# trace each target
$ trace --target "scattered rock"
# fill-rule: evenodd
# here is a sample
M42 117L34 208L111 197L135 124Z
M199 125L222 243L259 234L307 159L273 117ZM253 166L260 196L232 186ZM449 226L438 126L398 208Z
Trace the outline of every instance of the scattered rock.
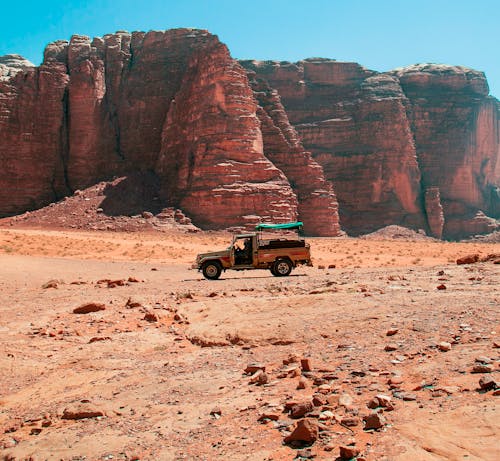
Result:
M478 365L474 365L471 371L471 373L490 373L493 371L493 367L491 365L487 364L476 364Z
M309 372L313 370L312 369L311 362L309 358L304 358L300 360L302 372L303 371Z
M438 344L438 349L443 352L446 352L451 350L451 344L448 342L443 341Z
M297 385L297 389L301 390L302 389L306 389L308 386L308 382L307 378L303 377L301 377Z
M214 407L210 412L210 416L214 418L214 419L218 419L221 417L222 413L221 409L218 407Z
M305 448L307 449L303 449L297 450L295 459L311 459L317 456L316 455L310 448Z
M288 444L292 442L296 442L311 443L315 442L318 438L319 429L318 428L318 424L313 420L307 418L298 421L297 425L293 431L289 436L285 437L284 442Z
M479 261L479 254L471 254L473 255L468 255L461 257L456 260L456 264L458 265L471 264L475 263Z
M87 402L83 403L78 403L66 408L63 413L62 419L72 420L76 420L104 416L104 412L91 404Z
M265 412L261 414L258 419L259 422L264 422L269 420L274 421L278 421L280 417L280 414L276 412Z
M290 411L290 415L292 419L297 419L302 417L313 410L313 404L310 400L306 402L302 402L295 405L291 407Z
M313 397L312 402L315 407L320 407L326 405L327 401L325 397L321 394L315 394Z
M244 371L245 374L253 374L260 370L265 371L265 367L266 368L264 364L255 362L256 363L252 363L248 364Z
M364 429L366 430L370 430L372 429L377 430L383 427L386 423L385 417L382 414L378 413L372 413L363 417L364 424Z
M442 284L439 285L435 288L438 290L445 290L447 289L446 285Z
M338 403L341 406L348 407L352 406L353 402L353 399L349 394L345 393L344 393L339 396Z
M340 447L339 445L339 453L341 460L350 460L357 457L359 455L360 451L359 449L354 446L345 446L341 445Z
M390 343L385 346L384 350L388 352L394 351L398 349L398 345L393 343Z
M336 416L330 410L327 410L320 412L319 417L320 420L323 421L331 420Z
M394 408L391 397L383 394L379 394L374 397L368 402L367 407L371 409L375 409L381 407L388 410L393 410Z
M351 427L357 426L360 424L360 420L358 417L354 416L348 416L341 418L340 423L340 424L344 426Z
M390 329L386 332L386 336L391 336L395 335L400 331L396 328L392 328L394 329Z
M400 376L393 376L388 380L388 384L391 385L399 385L403 383L403 378Z
M160 319L159 315L155 312L151 311L147 311L149 312L146 312L144 317L143 319L149 322L158 322Z
M260 369L254 373L250 378L250 383L252 384L263 385L268 383L269 379L267 374L261 369Z
M107 287L110 288L114 288L118 286L125 286L126 282L124 279L121 279L117 280L111 280L107 281Z
M86 314L101 311L106 309L105 305L101 303L88 303L80 306L74 309L73 308L73 313L78 314Z
M105 337L93 337L89 340L89 344L92 343L102 341L111 340L111 337L107 336Z
M287 358L282 360L284 365L288 365L294 363L298 363L299 361L299 357L296 355L291 355Z
M43 284L42 287L43 289L47 289L52 288L57 289L59 284L62 282L58 280L49 280L49 281Z
M479 383L480 388L485 391L497 389L499 387L498 382L492 377L488 376L484 376L480 378Z
M126 308L133 308L142 307L143 305L140 300L134 299L129 297L125 305Z

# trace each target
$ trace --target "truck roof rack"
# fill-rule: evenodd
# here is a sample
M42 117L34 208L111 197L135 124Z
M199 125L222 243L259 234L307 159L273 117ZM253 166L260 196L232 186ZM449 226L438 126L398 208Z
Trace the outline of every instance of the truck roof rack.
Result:
M300 222L289 222L291 223L273 224L268 224L264 223L256 225L256 230L258 231L268 229L288 229L286 230L295 229L302 229L304 223Z

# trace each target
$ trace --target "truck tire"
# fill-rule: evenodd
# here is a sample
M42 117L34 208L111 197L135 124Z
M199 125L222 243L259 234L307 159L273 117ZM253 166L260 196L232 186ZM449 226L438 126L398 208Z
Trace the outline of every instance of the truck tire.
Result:
M287 259L279 259L274 262L271 271L275 276L287 276L291 273L292 269L292 263Z
M215 280L219 278L221 274L222 270L222 267L219 261L208 261L203 264L202 268L202 272L205 278L211 280Z

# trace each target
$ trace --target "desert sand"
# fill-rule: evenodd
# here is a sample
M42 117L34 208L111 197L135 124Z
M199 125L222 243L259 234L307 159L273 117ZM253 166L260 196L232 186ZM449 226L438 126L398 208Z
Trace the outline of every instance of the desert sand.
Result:
M219 281L208 281L190 267L197 253L227 247L231 234L216 232L102 232L36 229L11 226L0 230L0 460L235 460L348 459L349 448L361 460L500 460L499 351L500 257L473 264L456 265L457 258L470 254L500 254L500 244L452 243L427 240L386 240L339 238L311 238L314 267L297 267L289 277L276 278L267 271L224 272ZM313 443L284 442L303 418L311 422ZM78 314L73 309L90 304L93 312ZM375 429L369 429L371 413L376 413Z

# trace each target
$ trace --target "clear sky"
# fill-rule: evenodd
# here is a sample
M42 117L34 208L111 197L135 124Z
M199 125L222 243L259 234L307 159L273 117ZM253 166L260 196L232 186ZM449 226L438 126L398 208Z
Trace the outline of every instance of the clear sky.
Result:
M57 39L69 39L72 34L99 36L119 30L161 30L179 27L191 27L207 29L227 44L233 56L242 59L268 59L296 61L308 57L321 57L358 62L368 68L381 71L416 63L429 62L462 65L486 72L492 95L500 98L500 0L230 0L64 0L7 0L2 2L0 21L0 55L12 53L20 54L37 64L41 63L43 50L46 44Z

